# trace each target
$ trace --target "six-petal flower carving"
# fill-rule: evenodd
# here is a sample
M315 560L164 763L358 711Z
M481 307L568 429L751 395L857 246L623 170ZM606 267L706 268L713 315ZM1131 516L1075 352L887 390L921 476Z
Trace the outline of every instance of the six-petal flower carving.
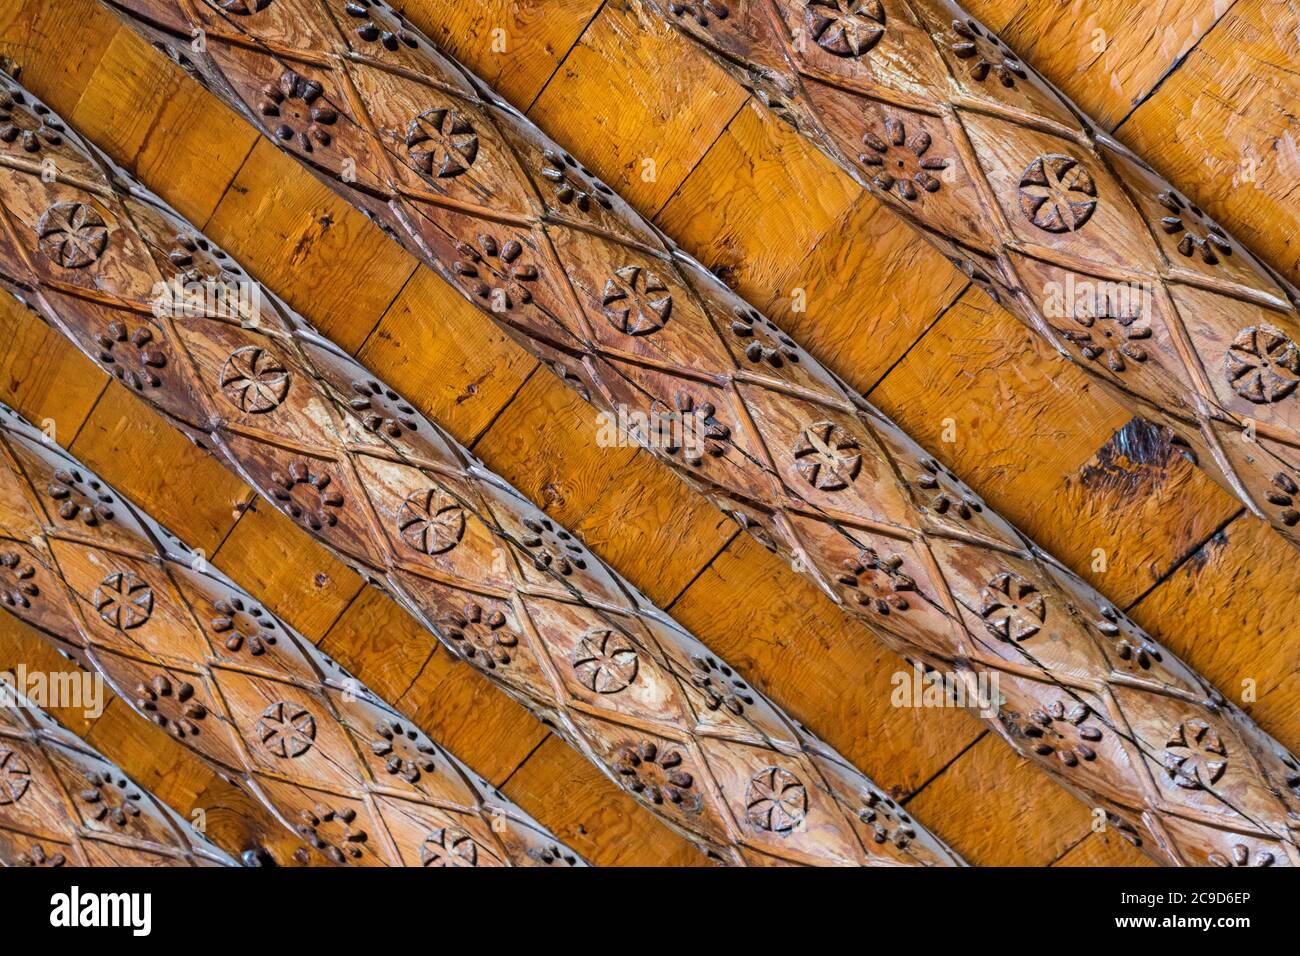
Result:
M66 269L79 269L90 265L99 259L108 247L109 229L100 213L90 205L81 202L69 201L54 204L45 211L38 221L36 230L42 251L51 259Z
M1300 347L1283 332L1271 326L1263 325L1249 327L1241 331L1231 344L1225 358L1227 379L1236 393L1254 404L1268 404L1276 402L1292 394L1300 382Z
M1035 584L1017 573L1002 572L991 579L980 594L981 601L979 612L990 632L1000 639L1006 641L1023 642L1038 633L1046 618L1047 608L1045 599Z
M884 35L886 27L886 14L880 0L807 0L804 16L810 36L819 47L837 57L859 57L873 49Z
M410 121L406 130L404 144L417 169L427 176L439 179L453 178L465 173L474 163L479 153L479 137L470 121L457 110L447 107L436 107L424 111Z
M797 776L785 769L776 767L767 767L752 777L745 794L746 818L754 828L783 835L789 834L806 819L809 804L807 789Z
M1086 167L1071 156L1059 154L1049 154L1037 158L1024 170L1019 183L1019 195L1022 212L1037 228L1050 233L1065 233L1079 230L1089 221L1098 206L1098 192L1094 179Z
M595 628L582 635L572 655L572 666L579 681L590 690L601 695L619 693L635 681L639 667L639 659L635 646L623 633L607 628Z

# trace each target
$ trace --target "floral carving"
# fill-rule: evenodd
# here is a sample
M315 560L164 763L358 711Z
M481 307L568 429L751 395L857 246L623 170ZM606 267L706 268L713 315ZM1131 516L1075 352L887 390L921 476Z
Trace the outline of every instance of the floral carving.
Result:
M811 37L821 48L838 57L859 57L875 47L885 33L886 14L880 0L807 0L804 16Z
M408 153L419 171L428 176L440 179L454 178L466 172L476 160L479 148L479 138L474 128L466 117L456 110L445 107L435 107L418 114L407 126L404 143Z
M89 527L96 527L100 521L111 521L115 515L110 506L113 502L112 496L107 493L99 481L92 477L86 480L76 469L60 468L54 472L53 480L47 485L47 493L57 504L57 514L67 521L80 520Z
M908 138L905 124L896 118L886 117L883 128L884 138L870 130L864 133L862 141L869 151L859 155L859 162L876 170L873 179L873 184L883 191L894 190L903 200L914 201L919 197L917 187L933 194L941 189L940 179L932 174L949 168L948 160L927 155L932 145L932 136L923 128Z
M729 15L729 7L717 0L671 0L668 6L670 14L681 17L685 16L693 18L701 27L706 27L710 24L708 17L712 16L720 20L726 19Z
M243 598L237 595L230 595L214 602L214 615L209 622L213 631L225 637L224 646L228 651L237 652L246 645L250 654L256 657L264 654L268 647L276 644L275 626L269 614L261 607L250 602L246 604Z
M225 397L241 411L252 414L262 414L276 408L283 402L290 386L290 373L272 353L258 346L240 347L230 354L222 368L220 384Z
M303 840L335 863L342 864L363 857L363 847L368 838L365 831L355 826L357 814L351 807L336 809L322 803L316 803L312 809L303 808L299 813L300 824L295 828Z
M264 747L276 757L290 759L299 757L311 750L314 744L317 729L314 715L298 704L286 701L279 701L272 704L263 711L256 726L258 738Z
M1021 575L1010 572L1002 572L994 577L980 593L981 602L979 612L990 632L1003 641L1023 642L1038 633L1046 617L1046 602L1036 585Z
M372 753L383 760L385 769L391 775L399 776L408 783L415 784L420 780L422 773L433 773L436 768L434 747L414 729L395 719L386 719L375 726L376 739L372 740L370 745Z
M359 21L355 31L362 40L368 43L379 43L390 52L398 50L400 44L413 49L418 46L417 40L408 32L401 29L391 30L377 22L371 15L371 8L380 5L368 0L349 0L344 7L344 11L349 17Z
M937 514L944 515L951 513L964 521L972 520L974 515L983 511L983 505L970 489L935 458L927 458L919 461L921 472L914 480L914 484L932 495L928 506Z
M700 654L690 656L691 670L690 683L701 691L706 708L713 711L724 709L736 716L742 716L745 707L754 705L754 698L749 688L728 665L708 655Z
M415 409L407 403L392 389L375 380L353 381L352 388L355 394L348 401L348 406L360 417L365 429L374 432L381 432L394 439L402 438L404 428L407 432L415 432L418 428Z
M31 782L30 769L19 753L11 749L0 747L0 806L15 804L26 794Z
M656 273L638 266L626 266L616 270L614 277L607 280L603 293L602 302L605 317L616 330L629 335L638 336L653 334L665 326L671 315L673 300L667 285Z
M443 489L431 487L414 492L406 497L398 511L397 524L399 535L408 546L427 555L444 554L456 547L462 539L466 528L465 510L459 502Z
M1300 497L1300 488L1292 478L1284 472L1278 472L1272 479L1271 486L1266 493L1266 498L1268 502L1282 509L1278 517L1286 527L1293 527L1300 523L1300 510L1297 510L1297 501Z
M1215 866L1227 868L1240 867L1272 867L1277 861L1277 856L1270 850L1260 850L1252 856L1250 848L1245 843L1235 843L1226 855L1218 852L1211 852L1207 857L1208 862Z
M1102 739L1103 733L1087 721L1091 713L1090 708L1079 702L1073 702L1067 710L1065 701L1059 700L1045 709L1039 710L1030 715L1030 721L1024 728L1024 735L1029 738L1031 749L1040 756L1049 756L1054 753L1066 766L1075 767L1080 760L1093 761L1097 755L1093 745Z
M873 791L866 791L861 796L864 805L858 810L857 815L860 821L872 829L872 839L877 844L891 843L903 850L916 837L917 832L911 818L897 806L893 799Z
M453 263L452 270L470 281L471 292L481 298L490 299L493 311L507 311L519 304L532 303L532 293L526 285L538 279L539 273L534 265L520 262L525 247L517 240L512 238L501 244L492 235L482 235L477 238L478 248L463 242L457 245L457 251L464 258Z
M717 420L715 406L710 402L704 402L696 406L695 399L689 393L678 393L674 400L674 409L657 399L652 403L650 411L650 426L656 434L647 437L651 446L660 448L669 455L682 453L684 461L693 468L701 465L705 454L715 458L724 456L731 434L730 427Z
M851 597L860 605L868 608L881 615L907 610L910 606L903 594L915 590L915 582L911 577L901 572L903 560L898 554L882 558L875 549L867 548L859 552L856 559L844 559L842 572L836 580L850 590Z
M98 358L120 382L137 391L143 391L145 387L157 388L163 383L156 370L166 366L167 360L165 353L151 346L154 339L154 332L144 324L131 331L123 321L113 320L96 340L99 347Z
M168 253L168 260L180 270L180 279L186 283L213 282L234 290L234 276L242 275L242 270L230 260L225 252L213 246L205 237L179 233L175 238L175 245Z
M610 188L595 178L591 172L580 165L570 154L547 147L543 152L543 167L540 175L553 185L557 201L562 205L573 205L582 212L589 212L592 202L606 210L613 209L611 198L614 194Z
M1234 340L1226 354L1226 372L1229 383L1236 393L1254 404L1267 404L1276 402L1292 394L1300 381L1300 350L1294 341L1271 325L1244 328Z
M1168 235L1178 236L1177 251L1188 259L1199 256L1206 265L1217 265L1220 261L1220 256L1232 256L1233 248L1225 232L1199 209L1172 190L1165 190L1157 198L1169 213L1160 219L1161 226Z
M125 631L139 627L150 619L154 604L154 595L150 586L132 571L111 573L103 579L93 595L93 603L102 620L115 629Z
M433 829L423 842L420 852L421 865L427 867L476 867L478 858L478 846L467 832L459 828L449 827Z
M108 246L109 230L102 216L92 207L85 203L70 201L57 203L48 208L38 221L36 229L41 248L45 255L67 269L78 269L91 265L101 257Z
M1151 337L1150 327L1140 323L1141 318L1138 314L1121 316L1077 314L1074 319L1088 331L1070 329L1062 332L1063 336L1078 347L1085 358L1092 361L1104 360L1112 372L1121 373L1127 369L1127 360L1141 363L1148 359L1147 351L1138 343Z
M87 786L77 793L81 802L87 805L86 811L93 820L108 823L121 829L126 828L134 818L140 817L141 811L139 805L143 796L122 776L115 777L105 772L92 772L85 777Z
M1226 747L1217 731L1207 722L1198 718L1187 718L1174 727L1167 742L1164 757L1164 767L1171 781L1181 788L1193 790L1206 788L1215 783L1223 776L1228 764L1228 755Z
M958 38L950 44L951 51L959 58L968 62L969 73L975 81L982 82L991 72L1005 88L1014 88L1016 79L1027 80L1027 73L1024 67L1005 44L998 37L984 29L972 19L953 21L953 29Z
M792 832L806 819L808 808L808 794L805 786L795 775L784 769L775 767L767 767L752 777L746 791L746 817L749 823L758 829L784 835Z
M518 644L518 637L509 626L505 615L501 610L485 611L477 602L465 605L462 613L453 612L444 616L440 621L445 636L465 658L490 670L495 669L499 665L507 665L511 662L513 650Z
M58 146L62 143L63 125L47 108L38 103L32 104L29 113L25 96L21 93L11 93L0 89L0 141L7 143L18 143L25 152L38 154L44 145Z
M24 561L22 555L16 551L0 551L0 567L6 571L6 579L0 587L0 601L12 608L28 609L31 604L31 599L39 595L39 588L34 580L36 569L31 563Z
M525 518L523 524L527 532L520 541L532 554L534 566L540 571L553 570L564 576L571 575L574 569L585 570L586 566L583 549L568 531L556 526L547 517Z
M829 421L819 421L804 427L793 450L793 454L798 472L812 486L823 491L837 491L848 487L860 474L862 463L859 441L843 428Z
M734 335L747 342L744 351L746 358L757 364L765 363L774 368L780 368L787 362L797 365L800 361L800 352L797 343L778 328L762 314L747 306L739 306L734 311L734 317L730 327Z
M574 650L572 657L572 665L577 678L588 689L601 695L618 693L630 685L636 678L639 667L639 659L634 646L628 638L620 632L606 628L594 628L583 635Z
M285 142L294 142L305 152L311 153L317 145L328 148L332 142L332 135L327 128L333 126L338 120L338 112L321 99L325 87L318 81L307 79L292 71L284 71L276 84L263 86L258 106L259 112L270 121L279 120L273 131L274 137Z
M17 856L18 865L29 867L61 867L67 863L67 858L64 853L57 851L50 855L40 843L33 843L27 850Z
M1064 233L1078 230L1086 224L1095 211L1098 202L1096 185L1090 171L1070 155L1048 154L1035 159L1022 174L1019 185L1020 206L1023 213L1036 227L1050 233Z
M150 719L176 738L183 740L189 736L196 736L199 732L198 722L207 716L206 708L194 698L194 686L187 682L173 683L166 675L158 674L148 684L138 683L135 689L135 705Z
M218 6L230 13L243 16L259 12L271 5L272 0L217 0Z
M338 519L336 511L344 505L343 496L337 491L331 489L331 478L328 474L312 472L306 460L295 460L289 464L284 473L272 472L273 495L293 518L304 522L313 530L336 526Z
M615 771L625 778L625 786L633 793L652 804L661 805L666 800L675 805L682 805L694 785L694 778L682 768L683 761L680 752L645 739L637 744L626 744L616 752L613 764Z

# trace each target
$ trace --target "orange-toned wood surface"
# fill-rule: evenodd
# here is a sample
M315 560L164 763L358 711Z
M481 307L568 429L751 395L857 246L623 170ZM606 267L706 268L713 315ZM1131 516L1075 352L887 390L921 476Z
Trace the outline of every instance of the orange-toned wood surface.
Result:
M1023 529L1114 598L1225 691L1254 686L1243 708L1292 749L1300 735L1295 699L1297 583L1286 547L1170 449L1149 441L1108 398L1062 385L1072 371L981 295L956 283L946 265L824 159L746 102L742 89L630 2L486 0L476 3L407 2L407 13L740 292L771 313ZM637 450L597 448L594 414L390 242L89 1L25 2L0 11L0 51L24 69L20 77L333 336L414 399L499 471L561 520L797 717L901 798L973 864L1141 863L1116 833L1091 834L1087 812L958 712L892 708L888 675L905 665L846 631L835 609ZM248 505L249 494L8 301L0 309L5 338L1 397L35 420L51 417L72 451L212 553L262 599L500 784L513 799L595 863L692 863L699 856L667 832L634 826L621 796L527 715L440 653L381 598L359 597L361 583L277 515ZM1157 4L1135 17L1128 5L972 3L972 12L1005 34L1046 75L1120 134L1295 281L1293 170L1288 178L1287 64L1296 56L1296 14L1265 0L1238 0L1225 15L1192 3L1183 17ZM1247 183L1223 184L1247 146L1258 160ZM1196 620L1197 628L1165 629L1165 620ZM956 442L941 440L948 418L956 425ZM1104 54L1086 44L1104 30ZM223 494L194 495L200 483Z

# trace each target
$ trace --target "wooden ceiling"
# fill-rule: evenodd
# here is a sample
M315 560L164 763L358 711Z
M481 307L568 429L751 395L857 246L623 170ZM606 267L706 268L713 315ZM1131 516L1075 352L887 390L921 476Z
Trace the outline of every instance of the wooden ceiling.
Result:
M405 13L692 253L889 414L1003 514L1100 589L1226 693L1254 689L1243 709L1293 751L1300 742L1300 593L1293 550L961 277L826 159L749 103L743 90L659 22L623 0L408 0ZM1089 812L961 712L892 708L889 676L906 666L642 451L597 447L595 413L398 247L90 0L12 0L0 14L0 52L22 67L21 81L242 261L255 274L547 510L765 692L909 806L974 865L1143 864L1147 861L1115 835L1091 833ZM448 658L412 621L89 362L6 296L0 303L0 397L34 421L55 420L58 441L178 532L366 683L412 717L594 864L690 865L708 862L469 668ZM1300 12L1272 1L1059 4L982 0L966 7L1294 283L1300 282L1299 123L1287 110L1300 96ZM294 848L264 813L118 701L91 725L78 714L55 714L182 814L204 806L214 842L257 840L284 863ZM52 653L25 627L0 616L0 669ZM957 422L958 442L941 441L946 419ZM494 30L505 30L506 53L493 52ZM794 311L794 289L806 294L807 311Z

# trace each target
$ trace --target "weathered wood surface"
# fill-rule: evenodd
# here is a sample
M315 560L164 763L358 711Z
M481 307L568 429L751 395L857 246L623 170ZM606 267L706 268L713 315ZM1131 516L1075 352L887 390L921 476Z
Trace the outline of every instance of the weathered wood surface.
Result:
M1127 828L1148 851L1168 862L1204 863L1223 854L1210 831L1223 805L1244 825L1257 763L1239 781L1237 794L1217 793L1227 764L1180 779L1188 732L1198 747L1212 728L1238 724L1242 748L1276 764L1253 792L1271 821L1254 832L1276 843L1273 858L1288 844L1293 758L1159 648L1076 578L1036 552L961 484L788 340L667 243L538 133L376 5L355 30L312 3L230 13L207 4L192 9L141 0L114 6L160 43L255 123L484 308L599 408L661 409L706 428L700 451L659 443L655 453L820 585L825 593L902 650L941 668L998 673L1005 701L994 725L1006 738ZM208 40L202 51L182 47L174 39L198 29ZM285 104L301 92L309 103L307 114ZM433 89L417 83L415 69L433 78ZM1211 752L1227 748L1216 736Z
M0 690L6 696L0 711L0 864L15 867L111 866L235 866L235 861L194 829L174 811L83 740L68 731L9 684ZM30 565L6 563L4 551L0 559L7 572L6 602L34 604L42 599L34 574L24 575Z
M5 468L0 486L0 563L6 570L5 610L39 630L68 654L99 674L140 714L262 800L304 842L301 863L313 852L338 865L451 866L576 866L581 859L398 712L285 625L197 553L8 408L0 406L0 432Z
M123 383L257 487L264 497L398 600L451 650L533 711L654 812L717 858L732 863L778 860L820 864L945 865L959 862L862 775L744 684L732 670L599 562L579 541L532 506L366 369L341 352L246 274L236 261L92 150L28 92L5 80L15 110L42 117L61 132L43 151L59 172L52 180L26 162L0 160L18 175L0 193L9 246L0 257L0 281ZM54 249L30 228L34 209L69 211L69 229L90 222L93 228ZM189 656L177 650L159 655L182 666ZM321 705L293 702L300 715L325 707ZM168 283L176 299L160 308ZM86 240L87 257L68 259ZM388 763L390 774L413 769ZM195 305L184 295L208 295Z
M973 282L1137 413L1164 426L1194 448L1198 463L1294 545L1300 545L1300 293L1137 157L1061 96L995 34L948 0L719 0L715 3L649 0L660 16L707 49L775 114L817 145L855 180L916 229Z
M629 195L668 118L694 123L701 143L679 135L657 157L663 194L638 207L743 293L892 416L1019 527L1125 605L1145 627L1226 690L1251 677L1259 698L1241 705L1281 740L1300 742L1294 680L1300 649L1288 641L1298 609L1285 546L1275 535L1245 532L1256 520L1164 443L1106 441L1129 417L1111 398L1070 382L1079 373L982 295L970 293L971 310L947 308L963 287L941 257L794 132L751 105L736 84L660 21L623 2L407 0L410 19L524 107L604 181ZM947 835L971 863L1075 862L1077 841L1142 860L1113 830L1089 835L1089 812L1015 757L989 762L971 745L981 727L960 711L893 709L886 675L907 665L869 642L843 640L833 605L696 497L642 451L597 448L592 412L549 376L530 374L536 362L316 182L89 0L17 0L0 11L0 51L23 68L26 82L297 305L413 401L598 550L744 674L898 797L945 819L983 821ZM628 827L632 804L566 746L542 742L546 729L428 641L388 599L352 600L362 583L273 511L243 510L253 493L149 415L38 319L0 299L0 396L35 420L54 419L76 454L197 544L210 539L223 566L369 684L405 709L595 863L690 863L703 858L663 829ZM1286 203L1287 66L1297 55L1295 16L1278 3L1240 0L1219 21L1212 2L1188 5L1161 21L1162 5L989 2L967 5L1094 116L1132 114L1118 133L1294 280L1296 214ZM105 728L97 743L145 784L163 785L110 746L115 728ZM622 139L608 134L612 113L590 106L627 89L629 75L638 86L618 100ZM1015 790L1024 813L991 815L987 800ZM1252 184L1233 176L1239 152L1260 157ZM977 764L981 790L944 783ZM824 209L815 228L789 233L805 209ZM1199 621L1194 634L1166 627L1186 610ZM826 695L823 682L848 676L853 692ZM791 288L807 289L807 312L792 310ZM943 418L959 422L955 443L942 440ZM1105 28L1106 53L1092 51L1094 28ZM834 184L842 198L832 209L819 197ZM510 40L504 52L492 45L498 27ZM1124 133L1146 129L1151 149ZM1149 78L1169 73L1152 97Z

